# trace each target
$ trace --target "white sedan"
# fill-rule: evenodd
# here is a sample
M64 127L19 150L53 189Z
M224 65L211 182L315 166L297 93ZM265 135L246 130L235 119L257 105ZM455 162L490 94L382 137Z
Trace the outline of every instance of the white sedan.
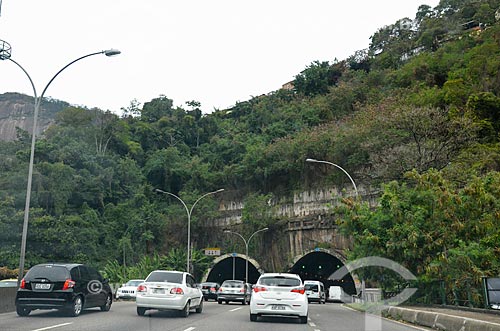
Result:
M308 301L301 278L297 274L281 273L265 273L260 276L253 288L253 292L250 304L250 321L256 321L259 316L267 315L272 316L295 316L300 318L300 322L304 324L307 323L308 315Z
M116 293L115 296L116 299L132 299L136 297L136 292L138 285L139 285L145 281L141 279L133 279L124 284L119 288L118 288Z
M137 314L142 317L147 310L153 309L160 310L172 310L179 311L183 317L187 317L192 309L196 309L196 313L201 313L203 309L203 295L201 289L197 287L194 277L190 274L185 272L175 271L157 270L150 273L144 282L138 286L136 296Z

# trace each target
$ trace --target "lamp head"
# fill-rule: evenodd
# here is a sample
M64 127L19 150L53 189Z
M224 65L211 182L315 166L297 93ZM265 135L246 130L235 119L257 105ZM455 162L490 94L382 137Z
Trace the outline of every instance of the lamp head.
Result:
M317 160L316 159L308 158L307 157L306 162L317 162Z
M122 52L116 49L107 49L109 50L104 50L103 53L104 54L109 57L112 56L118 55Z

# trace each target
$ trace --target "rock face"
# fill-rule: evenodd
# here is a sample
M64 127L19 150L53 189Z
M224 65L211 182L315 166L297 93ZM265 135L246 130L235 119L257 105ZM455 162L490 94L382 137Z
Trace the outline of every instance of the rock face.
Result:
M33 97L17 93L5 93L0 95L0 141L12 141L17 139L17 128L26 131L31 135L33 126L34 102ZM50 99L44 99L40 108L37 126L37 136L44 132L54 121L56 113L69 106L66 102Z

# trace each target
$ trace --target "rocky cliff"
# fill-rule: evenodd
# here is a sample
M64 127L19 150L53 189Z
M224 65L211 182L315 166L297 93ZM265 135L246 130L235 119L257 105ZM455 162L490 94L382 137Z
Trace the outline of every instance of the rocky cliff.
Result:
M33 97L17 93L5 93L0 95L0 140L5 141L12 141L17 139L17 128L26 131L31 135L33 124L34 102ZM43 132L54 122L55 114L70 105L62 101L51 99L44 99L40 108L37 126L37 136Z

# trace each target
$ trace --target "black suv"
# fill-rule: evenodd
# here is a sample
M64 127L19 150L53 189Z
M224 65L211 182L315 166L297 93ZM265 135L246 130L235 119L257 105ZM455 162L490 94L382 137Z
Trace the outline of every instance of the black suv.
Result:
M22 280L16 296L15 304L18 316L27 316L32 310L41 309L58 309L66 311L70 316L78 316L84 308L99 307L103 311L109 311L112 303L112 291L107 280L104 280L98 271L88 266L80 264L47 263L37 265L31 268Z

